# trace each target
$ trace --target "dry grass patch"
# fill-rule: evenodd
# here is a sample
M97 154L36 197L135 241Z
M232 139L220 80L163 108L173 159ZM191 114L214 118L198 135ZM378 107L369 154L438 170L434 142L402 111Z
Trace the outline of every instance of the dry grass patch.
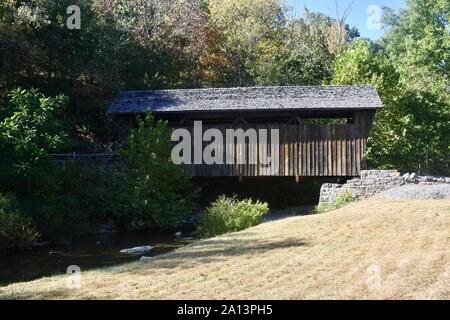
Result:
M150 262L129 264L117 267L84 272L82 276L82 286L79 290L66 288L66 277L62 276L47 278L0 288L0 298L51 299L290 299L352 299L356 298L369 299L407 299L411 298L450 299L450 200L389 200L382 198L373 198L368 200L350 204L340 209L322 214L290 218L266 223L244 231L201 241L171 253L157 257Z

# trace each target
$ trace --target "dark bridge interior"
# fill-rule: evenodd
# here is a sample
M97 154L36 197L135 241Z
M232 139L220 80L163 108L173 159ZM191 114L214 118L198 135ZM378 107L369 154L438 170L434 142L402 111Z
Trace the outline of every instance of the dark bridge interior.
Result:
M222 178L195 178L194 180L196 185L201 187L201 207L206 207L220 195L224 195L231 196L235 195L240 199L250 198L266 202L269 204L271 210L279 210L294 207L314 205L318 204L321 185L324 183L343 183L350 178L346 177L311 177L303 178L297 183L294 179L287 177L270 177L244 178L240 183L238 178L232 177L224 177Z

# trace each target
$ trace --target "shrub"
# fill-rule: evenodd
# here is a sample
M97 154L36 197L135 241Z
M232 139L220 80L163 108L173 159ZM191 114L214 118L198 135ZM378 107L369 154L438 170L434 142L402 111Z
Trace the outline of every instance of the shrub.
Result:
M350 190L345 190L345 191L339 194L334 200L331 204L322 205L317 207L316 209L316 213L321 213L326 211L338 209L342 207L348 203L352 202L355 200Z
M341 207L348 203L353 201L354 199L352 194L351 191L347 190L346 191L338 195L334 201L333 202L332 206L336 209Z
M230 232L240 231L258 224L261 222L261 217L267 213L269 209L268 204L259 201L253 202L252 199L247 199L240 201L235 197L230 198L225 196L221 196L208 208L207 208L199 223L198 232L202 237L210 237Z
M34 241L38 239L39 235L31 225L29 219L25 218L15 206L15 200L13 197L0 194L0 250L15 248L26 248Z
M47 176L46 182L52 185L44 188L45 192L34 191L33 197L21 199L22 207L34 223L44 238L67 237L88 233L96 230L99 224L113 217L115 210L121 210L115 207L111 182L111 172L90 167L89 164L84 164L68 161L63 168L56 168L52 174Z

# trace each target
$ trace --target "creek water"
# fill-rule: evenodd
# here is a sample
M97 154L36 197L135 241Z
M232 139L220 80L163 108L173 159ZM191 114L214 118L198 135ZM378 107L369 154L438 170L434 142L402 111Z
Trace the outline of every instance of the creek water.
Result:
M77 265L83 271L95 268L117 265L138 260L142 256L154 256L169 252L194 241L190 239L182 239L191 237L192 227L186 225L185 227L173 230L154 230L143 232L133 232L93 235L75 238L43 247L21 252L0 254L0 286L18 282L24 282L48 276L66 274L68 266ZM121 249L147 245L154 247L153 251L140 255L128 255L120 253ZM174 233L180 230L182 231L182 237L176 237Z

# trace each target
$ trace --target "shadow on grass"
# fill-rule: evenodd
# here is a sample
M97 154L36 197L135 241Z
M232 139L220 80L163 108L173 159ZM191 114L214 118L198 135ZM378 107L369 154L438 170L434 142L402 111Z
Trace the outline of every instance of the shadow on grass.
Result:
M303 239L293 238L269 239L257 240L253 239L231 238L222 239L220 238L214 238L216 239L204 240L182 249L182 250L155 257L151 261L148 266L153 269L158 268L177 268L185 266L192 266L193 264L206 263L226 260L227 257L234 256L247 256L264 254L273 250L288 248L293 248L307 246L307 242ZM246 237L251 236L247 232Z
M236 236L232 236L224 238L216 238L200 241L177 251L155 257L148 262L142 263L137 262L133 263L99 269L104 276L109 277L124 275L144 275L152 270L190 268L209 263L222 261L226 262L229 257L241 257L244 259L251 259L255 256L263 255L275 250L287 248L295 248L307 246L307 242L303 239L285 237L279 238L254 239L257 235L250 232L243 232ZM59 299L70 298L73 291L59 287L65 284L65 279L61 279L60 283L54 287L44 290L24 288L24 290L17 292L8 292L0 290L0 299L32 299L37 297L40 299Z

